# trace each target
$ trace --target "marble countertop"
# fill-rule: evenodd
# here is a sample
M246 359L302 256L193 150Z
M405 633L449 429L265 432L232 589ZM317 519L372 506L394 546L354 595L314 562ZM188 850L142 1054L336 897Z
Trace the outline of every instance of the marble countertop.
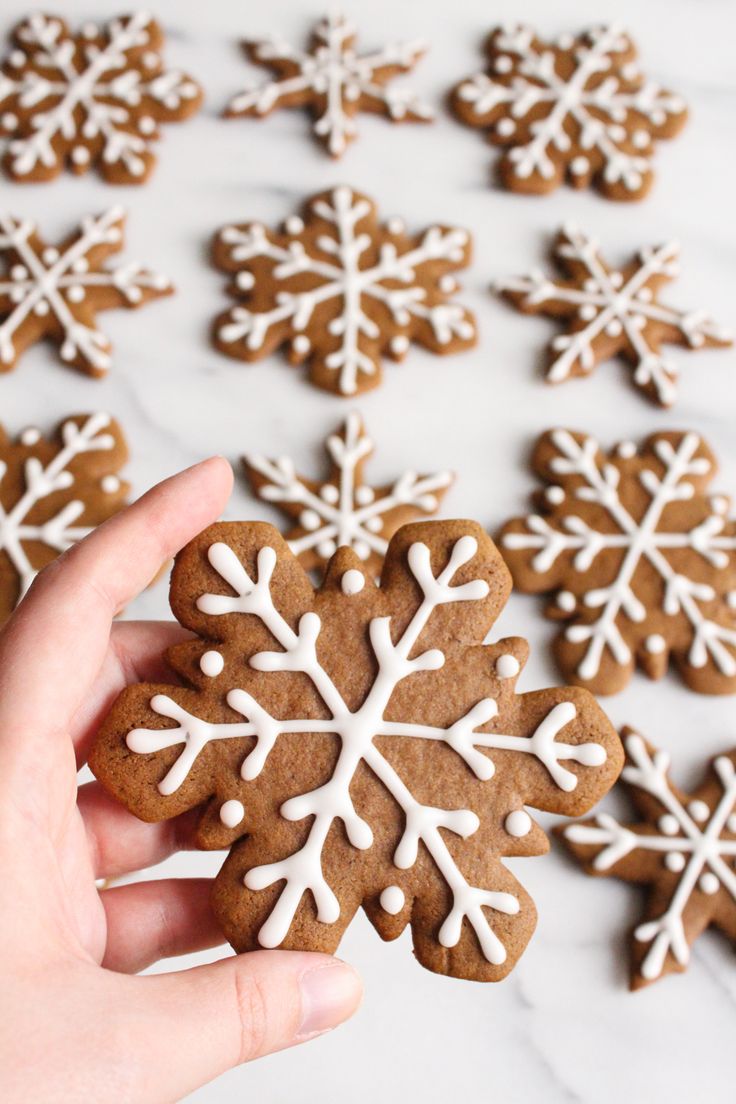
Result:
M291 454L309 471L322 464L321 441L351 406L312 387L278 355L250 367L223 357L208 346L208 325L225 302L222 277L206 263L210 234L229 220L280 221L310 193L342 181L356 186L418 229L435 220L467 226L475 237L475 258L459 298L477 313L481 340L474 351L444 360L413 349L403 365L386 364L385 385L356 403L377 441L371 472L378 482L407 467L455 469L459 479L445 500L445 516L473 516L491 529L524 507L533 482L523 462L535 434L556 422L587 431L609 443L666 428L694 428L706 435L722 461L716 487L736 492L736 352L672 353L682 371L681 398L672 412L662 412L631 389L624 367L606 365L590 380L547 389L539 378L539 352L555 327L517 315L488 294L491 281L545 260L551 234L567 218L599 236L613 259L674 236L683 244L683 273L667 295L674 304L706 306L722 322L732 325L736 235L733 207L736 12L729 0L619 0L593 8L583 0L486 3L482 0L355 0L344 7L357 20L364 46L421 35L431 47L410 83L439 108L434 127L394 127L369 115L360 118L361 138L336 164L311 142L302 112L281 112L267 122L220 120L219 110L250 74L236 44L243 35L277 30L294 41L305 35L321 4L276 0L267 5L157 0L154 7L168 34L167 60L199 77L206 91L205 109L190 124L166 127L157 171L145 188L109 188L91 175L43 186L0 185L3 207L38 220L49 236L65 233L82 216L121 201L130 211L126 256L140 258L173 277L179 293L135 314L111 312L103 320L116 348L114 370L100 383L63 369L48 349L36 346L0 384L2 420L12 432L31 422L47 428L67 413L105 408L122 420L133 454L127 471L136 491L209 454L222 451L236 466L244 449ZM409 934L384 945L361 915L351 927L340 950L366 977L365 1005L352 1022L324 1040L234 1071L192 1097L199 1103L249 1098L268 1104L363 1104L404 1099L434 1104L452 1100L606 1104L643 1100L733 1100L730 1052L736 1019L736 964L727 942L711 932L697 941L689 971L633 995L626 990L626 934L641 908L637 891L614 881L587 879L554 848L549 857L509 864L537 901L538 930L516 971L501 985L483 986L444 980L422 970L412 958ZM679 140L659 145L656 185L646 202L626 207L563 188L549 198L518 198L489 187L494 153L480 135L455 124L442 107L447 87L481 65L481 42L493 22L523 18L549 36L618 17L639 42L645 70L688 100L693 117ZM632 723L673 754L678 782L695 782L705 758L736 743L734 700L697 697L670 677L655 685L637 674L627 690L604 704L616 724ZM520 690L552 684L559 679L547 652L553 632L535 599L514 595L492 635L525 634L533 648ZM119 0L64 0L64 16L74 22L118 13ZM154 873L215 873L220 855L180 855ZM226 516L277 518L251 500L240 475ZM138 599L129 616L167 617L165 581ZM9 26L17 12L6 3L3 22Z

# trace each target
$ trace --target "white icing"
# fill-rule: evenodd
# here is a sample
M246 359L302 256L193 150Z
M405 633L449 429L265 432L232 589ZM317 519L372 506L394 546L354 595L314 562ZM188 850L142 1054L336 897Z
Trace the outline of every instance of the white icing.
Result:
M504 822L504 828L509 835L516 838L520 838L525 836L531 831L532 825L532 820L528 813L523 809L514 810L507 815Z
M341 581L341 585L342 593L348 596L357 594L364 589L365 582L365 578L362 572L356 569L350 569L343 574Z
M689 947L682 918L696 885L706 894L715 893L722 884L736 903L736 874L732 868L736 852L736 841L723 836L736 804L736 774L732 761L723 755L714 761L715 771L721 786L721 795L713 809L700 802L692 802L686 809L674 792L667 776L670 763L670 756L661 750L650 755L642 738L633 733L625 741L629 762L622 774L624 781L651 795L664 807L676 830L665 835L642 833L622 825L609 814L597 814L594 825L572 825L565 830L565 837L574 843L601 846L593 862L595 870L606 871L635 850L662 852L668 871L681 874L669 904L661 915L638 926L634 932L636 940L650 945L641 967L641 976L651 981L660 976L668 953L683 967L689 961ZM693 804L702 804L706 810L702 829L691 813Z
M693 631L686 661L697 670L711 662L723 676L736 677L736 631L709 618L698 603L712 601L717 593L711 585L686 576L671 564L668 553L687 548L699 557L703 565L722 570L735 562L736 538L723 514L711 514L688 531L666 528L667 506L691 499L694 492L690 478L707 475L712 465L699 451L703 442L696 433L685 433L674 443L662 435L654 439L653 450L663 473L649 465L635 476L649 497L649 505L639 520L628 511L619 491L620 471L612 462L598 460L599 444L590 436L580 443L566 430L556 430L551 437L557 454L550 463L556 474L581 478L570 497L602 507L616 527L598 531L572 512L555 520L554 526L538 514L526 518L527 532L505 534L502 544L512 550L536 550L531 567L540 574L551 570L561 556L572 556L572 565L580 572L587 572L601 555L612 549L621 552L616 577L581 595L583 608L601 612L594 620L571 624L566 631L568 641L588 644L576 671L584 680L597 676L605 649L618 665L628 665L632 654L618 624L622 617L636 625L646 622L647 610L635 589L641 562L656 572L662 583L662 611L668 616L685 618ZM659 633L646 638L646 649L654 654L665 646ZM575 602L567 599L563 609L571 613Z
M392 915L396 915L403 909L405 902L405 895L403 891L399 886L392 885L385 888L380 895L380 904L383 910Z
M503 679L514 678L519 674L520 668L519 662L514 655L504 654L497 659L495 667L496 673L499 679Z
M221 653L215 650L207 650L201 657L199 663L200 668L203 674L208 677L216 677L221 673L224 668L224 659Z
M30 132L18 131L9 143L13 173L29 179L40 166L46 169L61 166L69 141L73 163L83 165L90 161L90 145L102 142L101 161L107 166L114 166L133 182L144 175L153 148L145 137L151 130L136 121L135 109L143 100L155 102L159 119L200 95L197 86L180 71L157 72L149 77L139 70L139 48L149 41L151 15L143 11L109 21L91 35L100 45L80 50L57 18L37 13L30 16L16 31L23 48L11 54L11 63L24 71L16 78L0 75L0 110L11 103L32 114Z
M666 646L666 642L664 638L661 634L650 634L645 641L645 647L647 652L654 655L664 653Z
M103 492L107 494L113 494L118 492L121 488L121 481L116 475L105 475L100 481L100 486Z
M48 496L71 487L75 481L68 465L78 456L87 452L110 450L114 447L115 438L105 431L110 424L110 416L101 413L91 415L80 425L68 420L62 427L62 445L45 467L36 456L28 456L23 467L24 488L20 496L12 505L4 506L0 503L0 547L18 578L18 602L25 595L37 573L24 546L28 543L40 542L60 554L91 531L90 527L73 525L87 509L87 504L82 498L70 500L45 522L29 523L27 519ZM26 447L31 447L41 439L36 429L24 432L20 442ZM0 460L0 488L7 469L6 464Z
M220 808L219 813L219 817L223 825L231 829L237 827L242 821L245 814L245 810L242 802L236 799L231 799L224 802Z
M506 79L498 81L480 72L459 86L458 97L471 107L478 126L494 125L500 137L510 139L520 130L525 138L504 156L517 178L526 180L533 177L549 182L556 177L560 160L576 174L586 174L595 167L607 189L619 184L632 193L640 192L651 173L651 151L653 132L669 117L680 117L685 110L682 100L631 69L622 59L629 48L629 38L617 27L595 27L571 42L574 64L569 76L547 44L536 44L534 31L525 25L506 28L494 36L493 72ZM635 140L636 154L628 150L629 134L643 134L647 141Z
M568 613L572 612L576 607L576 599L574 594L567 590L562 590L557 593L556 600L558 606L561 611ZM506 545L510 547L512 545Z
M642 389L651 389L662 405L671 405L677 394L677 371L660 349L664 326L678 332L682 344L695 348L707 343L728 344L731 340L730 331L714 323L704 310L681 311L656 302L652 291L663 279L676 274L679 246L673 242L641 251L635 268L624 285L621 273L610 273L600 255L598 240L567 224L554 254L567 272L571 263L582 266L590 275L581 288L566 278L556 280L537 270L528 276L499 281L496 290L520 294L523 308L559 316L559 303L568 305L565 314L577 313L588 324L570 333L561 333L553 339L551 347L556 355L547 371L547 378L554 382L564 381L574 374L591 374L600 359L596 344L602 333L621 339L609 355L621 352L633 360L635 384ZM623 443L621 457L634 456L627 443Z
M211 545L208 552L209 563L228 587L229 594L205 593L197 600L197 608L210 618L241 613L257 617L281 650L252 655L249 666L260 672L302 671L325 706L319 717L274 718L248 691L233 687L226 696L227 704L245 721L217 723L202 720L162 693L149 702L154 713L177 722L173 729L132 729L126 743L134 753L150 754L183 744L180 753L157 788L163 796L174 794L183 783L201 751L213 740L255 738L240 768L245 781L258 777L281 733L335 734L341 745L331 778L313 791L290 798L281 807L281 816L291 821L311 820L302 847L284 859L248 870L244 883L254 893L282 882L275 905L259 933L259 942L266 947L278 946L286 936L306 891L311 892L320 922L335 923L340 905L322 869L322 850L336 818L341 821L350 844L362 851L371 847L374 833L355 808L349 787L360 764L364 762L404 812L404 829L393 858L398 869L412 868L422 843L451 892L451 906L437 936L444 947L456 946L466 919L476 934L485 958L498 965L507 955L485 909L516 915L520 906L514 894L470 886L460 870L442 833L449 832L466 838L479 828L478 816L468 809L442 809L420 803L376 744L375 738L437 740L452 748L479 780L489 781L496 768L488 752L499 749L533 757L546 769L553 783L567 793L576 789L578 776L564 764L572 762L591 768L605 762L606 750L597 743L569 744L557 737L576 718L576 707L566 700L554 706L528 737L479 730L499 713L495 700L484 698L446 728L384 718L397 686L413 673L439 670L446 660L439 648L421 651L421 637L435 610L448 603L484 601L489 592L488 584L478 577L452 586L455 575L477 555L477 541L468 534L455 541L444 567L435 576L428 546L417 541L407 551L407 564L422 596L412 617L394 642L390 616L374 617L367 631L376 662L375 678L361 706L351 712L317 653L321 622L316 612L305 612L294 629L275 607L270 585L278 556L268 545L260 548L256 560L256 577L252 579L235 553L225 542Z
M85 317L76 317L70 305L84 297L84 289L99 287L113 289L130 306L139 303L145 289L164 290L170 286L165 278L133 262L111 269L96 267L94 271L80 270L78 262L87 258L91 251L120 243L125 212L116 205L100 216L84 218L78 234L63 251L44 249L39 254L31 241L37 229L29 220L18 220L0 211L0 255L17 256L22 263L13 265L7 278L0 275L0 297L8 297L12 306L1 309L4 318L0 326L0 363L13 365L19 353L16 343L17 334L30 313L50 315L49 332L62 332L61 356L66 362L78 358L97 371L106 371L111 363L108 339Z
M361 376L374 376L379 363L381 330L370 310L386 313L401 332L392 338L410 339L418 326L428 325L437 344L445 347L455 338L468 342L476 334L472 317L460 305L444 300L427 304L426 272L419 275L417 270L431 262L438 298L442 263L461 266L469 236L462 230L433 226L424 232L418 244L400 252L392 243L382 242L376 261L365 265L363 256L374 247L374 239L365 222L372 210L370 203L345 186L337 186L328 197L310 200L310 210L327 225L315 246L297 240L284 245L273 242L260 224L251 224L243 229L228 227L220 234L233 262L247 266L260 258L276 263L269 266L270 307L253 311L244 305L233 306L218 330L219 339L228 346L243 342L249 351L262 350L276 326L280 334L288 324L290 342L309 328L320 305L335 304L338 312L325 333L337 341L337 346L324 357L324 367L335 374L340 394L356 393ZM310 275L310 289L292 290L294 275Z
M246 463L268 480L256 492L262 500L291 507L297 504L305 507L298 520L305 533L288 541L295 556L315 548L322 559L329 559L338 547L351 547L361 559L367 559L371 552L384 556L389 542L382 533L387 526L387 535L392 532L391 521L393 511L410 507L418 513L430 514L438 507L437 493L450 485L453 478L448 471L421 477L410 470L401 475L390 487L381 493L360 482L362 465L373 450L373 441L366 433L357 413L347 415L341 433L329 436L325 442L327 451L336 472L335 481L322 484L317 493L297 474L293 461L284 457L274 460L255 455L246 456Z
M369 54L360 55L354 49L355 28L342 14L333 11L316 26L314 33L317 45L308 52L293 48L282 39L271 37L253 43L255 61L272 66L283 59L296 68L296 72L278 76L256 88L249 88L233 97L228 106L228 114L264 116L279 106L293 104L295 96L302 96L297 102L308 104L315 112L314 133L324 141L333 157L341 155L356 132L354 103L364 96L369 97L373 111L380 107L382 113L392 119L428 120L432 118L432 109L411 93L386 87L386 82L396 70L409 71L426 50L422 42L393 43Z

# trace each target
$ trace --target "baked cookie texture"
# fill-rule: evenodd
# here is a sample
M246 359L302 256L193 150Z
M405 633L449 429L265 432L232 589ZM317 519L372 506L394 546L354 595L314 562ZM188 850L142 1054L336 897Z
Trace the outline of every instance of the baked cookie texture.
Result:
M199 846L231 851L215 882L214 906L224 932L238 952L267 946L332 951L361 905L383 939L395 939L409 924L420 963L437 973L483 981L500 980L512 969L536 926L534 903L500 860L505 856L542 855L549 843L526 807L577 816L589 809L613 784L623 763L620 740L594 698L581 689L558 688L517 695L516 682L527 655L527 644L516 637L482 645L510 592L510 577L490 538L473 522L451 521L404 525L390 541L379 586L351 548L338 548L317 591L277 530L263 523L221 523L209 528L178 554L171 582L171 610L197 637L170 650L169 659L181 685L133 685L122 693L102 726L89 764L106 788L140 818L156 822L200 806Z

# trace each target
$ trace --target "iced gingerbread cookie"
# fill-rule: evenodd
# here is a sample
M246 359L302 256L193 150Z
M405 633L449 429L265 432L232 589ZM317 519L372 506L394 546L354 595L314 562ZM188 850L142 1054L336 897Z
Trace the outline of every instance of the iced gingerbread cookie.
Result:
M93 165L109 183L136 184L144 182L155 165L154 143L160 136L160 124L186 119L200 107L203 92L192 78L179 71L164 69L161 54L164 34L146 11L109 20L105 25L87 23L74 35L61 18L36 12L18 25L12 35L12 46L0 69L0 136L6 139L3 167L10 178L18 182L52 181L65 167L77 175L87 172Z
M171 604L177 619L198 636L168 653L183 685L136 685L124 690L101 728L90 762L96 775L133 813L149 821L163 820L201 806L200 846L231 850L214 886L214 908L228 939L238 951L276 947L332 952L361 904L383 939L395 939L410 923L417 957L430 970L468 979L497 981L511 971L536 924L534 904L500 859L545 853L549 843L526 807L578 815L592 806L613 784L622 764L621 742L595 700L584 690L561 688L516 695L516 681L528 654L525 642L514 637L486 647L482 642L509 596L510 578L493 543L475 523L454 521L405 525L390 541L379 586L351 548L337 550L317 591L277 530L263 523L221 523L205 531L178 556L172 577Z
M491 143L504 148L497 170L503 186L518 193L547 194L565 181L578 189L592 185L608 198L616 200L638 200L647 194L653 181L652 161L655 141L676 136L688 118L683 100L642 75L633 42L619 27L597 27L576 36L567 33L553 42L542 41L531 27L521 25L498 28L491 33L487 42L488 72L476 74L458 84L451 95L452 109L462 122L485 131Z
M635 926L632 937L631 988L636 990L666 975L686 970L695 939L710 925L716 926L730 939L736 942L736 749L714 758L704 781L692 795L677 788L669 778L670 756L654 748L631 728L623 731L627 760L621 778L639 819L624 825L610 814L600 813L591 820L558 829L563 841L589 874L616 877L649 888L644 921Z
M410 236L403 221L394 217L381 225L373 201L346 186L340 186L309 198L301 216L290 216L280 231L268 231L259 222L225 227L214 236L213 257L216 266L233 277L227 290L239 303L215 319L213 338L216 349L244 361L256 361L285 345L290 364L308 363L310 380L317 386L347 397L377 387L381 381L381 359L384 354L398 361L405 357L413 341L436 353L453 353L473 346L477 337L473 315L450 299L459 287L452 273L470 264L471 236L464 230L438 225Z
M537 441L532 460L533 468L547 486L535 496L536 512L507 523L499 544L517 586L522 592L552 595L546 616L564 623L555 641L555 652L565 679L604 695L618 691L628 684L636 664L654 680L664 675L672 658L688 688L705 693L736 693L736 521L729 518L730 499L707 491L716 470L716 459L707 444L694 432L661 432L648 437L640 448L627 440L606 454L592 437L560 428L543 434Z
M4 622L27 591L39 570L124 506L129 488L117 475L127 459L127 447L120 427L106 413L75 415L61 423L50 437L46 438L34 427L27 428L13 441L0 425L0 623Z
M621 269L610 266L603 257L597 240L568 225L556 237L552 256L563 274L555 279L536 269L527 276L499 281L495 288L523 313L546 315L566 322L566 331L552 339L548 352L547 380L552 384L592 374L598 365L618 356L633 365L633 383L649 398L663 406L671 406L677 396L677 369L662 352L662 344L675 344L694 350L709 347L724 347L733 344L732 332L718 325L701 309L679 310L659 301L659 292L665 284L679 275L679 246L673 242L643 249Z
M272 460L256 455L245 456L244 463L247 477L254 491L262 500L275 504L294 521L294 526L286 535L290 549L306 569L324 568L338 547L350 547L374 576L379 572L391 537L400 526L421 516L434 513L454 477L446 471L426 476L408 470L393 482L379 487L372 487L363 480L363 467L375 448L358 414L350 413L338 431L328 437L325 445L331 468L325 481L316 481L299 476L292 461L284 457Z
M44 337L58 344L62 361L91 376L103 376L111 366L111 346L105 335L95 327L97 311L117 307L134 308L174 291L167 278L132 261L113 268L106 263L109 257L123 248L125 213L121 207L113 207L99 217L86 217L78 229L58 246L46 245L33 222L0 212L0 372L11 370L24 350Z
M393 78L413 68L427 49L422 42L393 42L371 53L359 54L355 50L356 29L341 13L333 12L316 24L308 50L297 49L278 36L244 43L247 55L254 62L272 69L274 77L260 86L246 89L232 98L225 112L226 117L264 117L280 107L307 107L314 117L313 133L333 157L339 157L357 135L355 116L362 111L382 115L393 121L429 122L432 118L431 109L412 93L387 86Z

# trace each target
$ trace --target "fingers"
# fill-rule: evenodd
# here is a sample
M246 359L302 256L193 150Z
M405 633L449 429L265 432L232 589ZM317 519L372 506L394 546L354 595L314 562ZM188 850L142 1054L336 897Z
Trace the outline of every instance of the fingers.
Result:
M97 781L79 787L77 801L87 834L95 878L113 878L155 865L177 851L193 849L196 824L201 813L198 809L170 820L152 824L141 821L108 795Z
M65 728L87 693L105 658L112 617L149 583L164 562L219 515L225 504L232 485L232 472L226 461L215 457L164 481L57 559L40 574L0 636L0 729L9 739L26 737L29 729L42 729L46 739L50 727Z
M206 949L223 943L224 939L211 910L210 901L212 882L208 879L163 879L142 882L101 890L100 899L105 909L107 924L107 943L102 965L111 970L127 973L139 972L160 959Z
M138 1099L176 1100L238 1064L308 1040L339 1025L356 1011L363 992L359 977L351 967L329 956L304 952L260 951L231 957L214 964L180 972L120 980L127 993L125 1012L130 1032L129 1044L136 1057L140 1084L136 1086Z

